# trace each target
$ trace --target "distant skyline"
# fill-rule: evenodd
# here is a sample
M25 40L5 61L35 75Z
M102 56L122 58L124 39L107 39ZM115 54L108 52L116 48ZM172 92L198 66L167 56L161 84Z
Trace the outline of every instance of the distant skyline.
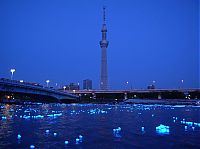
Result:
M81 87L84 79L92 79L94 89L99 89L101 50L98 43L101 39L102 17L102 7L106 4L106 23L108 31L107 34L109 42L109 46L107 50L108 58L109 89L141 88L145 88L154 81L157 88L177 88L181 87L188 88L198 88L200 82L199 77L200 72L199 65L200 61L199 44L199 0L117 0L119 1L109 0L105 1L99 0L83 0L85 1L71 0L67 1L63 0L56 1L50 0L45 0L41 1L37 0L12 0L8 1L0 1L0 51L1 55L0 64L0 77L11 78L10 68L15 68L13 79L42 83L40 84L46 85L46 80L50 80L49 86L55 86L56 83L60 85L65 85L71 82L80 83ZM181 80L184 80L182 84Z

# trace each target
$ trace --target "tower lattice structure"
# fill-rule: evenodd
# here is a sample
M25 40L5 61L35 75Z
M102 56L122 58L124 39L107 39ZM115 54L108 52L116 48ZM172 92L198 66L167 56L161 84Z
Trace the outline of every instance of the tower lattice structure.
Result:
M101 53L101 67L100 82L100 89L103 90L107 90L108 88L108 75L107 60L107 51L108 43L109 43L106 38L107 34L106 20L105 17L105 7L103 7L103 23L101 31L102 33L102 40L100 41Z

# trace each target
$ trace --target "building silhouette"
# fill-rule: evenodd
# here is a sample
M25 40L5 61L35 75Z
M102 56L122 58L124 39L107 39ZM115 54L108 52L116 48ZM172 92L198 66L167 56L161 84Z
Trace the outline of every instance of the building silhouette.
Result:
M100 89L103 90L107 90L108 88L108 78L107 63L107 51L108 43L109 43L106 38L107 31L105 19L105 7L103 7L103 23L101 31L102 33L102 40L100 41L101 53L101 67L100 82Z
M92 80L88 79L84 80L83 81L83 88L84 90L88 90L92 89Z

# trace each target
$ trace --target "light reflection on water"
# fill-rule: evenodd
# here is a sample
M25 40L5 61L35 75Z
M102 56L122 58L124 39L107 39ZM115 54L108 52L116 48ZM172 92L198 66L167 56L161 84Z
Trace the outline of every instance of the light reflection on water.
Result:
M2 104L0 114L0 148L29 148L31 144L38 148L81 148L85 149L92 148L121 148L149 148L151 145L151 148L200 148L200 107L196 106L180 106L158 105L126 105L124 104L120 105L98 104L51 104L29 105L6 105ZM80 139L79 136L83 136L82 141L76 143L76 139ZM20 139L17 138L18 135L22 135ZM65 144L65 141L69 141L69 144ZM118 131L119 126L121 130Z

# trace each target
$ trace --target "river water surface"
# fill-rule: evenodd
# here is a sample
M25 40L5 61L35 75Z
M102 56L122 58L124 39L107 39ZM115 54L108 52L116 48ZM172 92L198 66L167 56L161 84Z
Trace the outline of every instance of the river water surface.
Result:
M122 149L145 148L200 148L200 106L189 106L149 105L145 105L121 104L117 105L101 104L49 104L27 105L9 105L1 104L0 117L0 148L31 148L60 148L95 149Z

